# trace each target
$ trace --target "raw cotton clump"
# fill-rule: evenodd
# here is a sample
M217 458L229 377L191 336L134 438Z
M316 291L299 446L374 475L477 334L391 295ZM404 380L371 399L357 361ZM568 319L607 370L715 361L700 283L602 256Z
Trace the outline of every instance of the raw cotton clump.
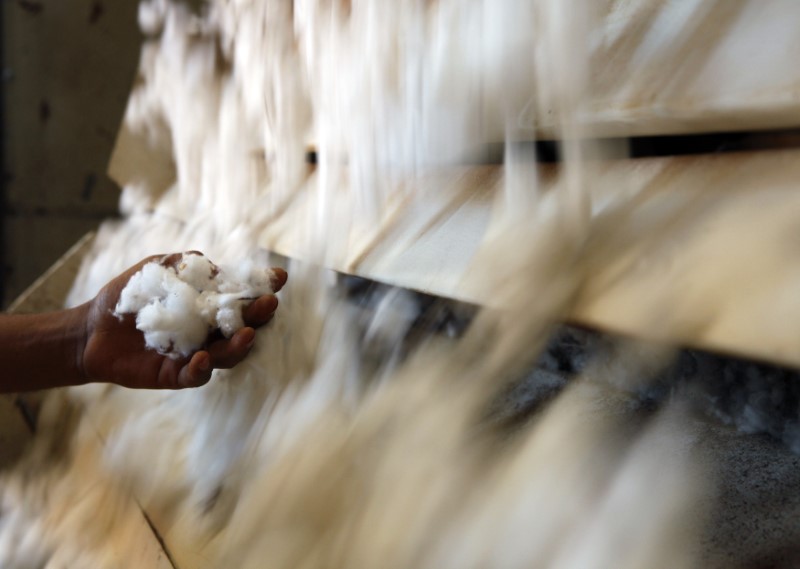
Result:
M203 255L188 252L173 264L158 260L148 263L132 277L121 293L115 312L117 316L136 313L136 326L144 335L147 346L171 357L187 356L201 347L212 330L219 329L227 339L244 326L242 308L248 301L273 292L273 271L256 267L247 261L234 268L225 269L216 265Z

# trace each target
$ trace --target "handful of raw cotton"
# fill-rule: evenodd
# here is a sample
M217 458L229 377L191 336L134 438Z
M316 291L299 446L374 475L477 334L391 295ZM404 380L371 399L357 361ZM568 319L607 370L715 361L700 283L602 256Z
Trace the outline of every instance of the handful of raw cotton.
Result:
M234 267L224 268L216 265L200 253L185 253L174 263L155 261L146 264L129 281L123 290L115 310L115 316L136 313L136 327L144 333L146 345L164 355L175 357L186 356L199 349L213 330L218 329L227 339L244 326L242 310L246 303L260 296L273 292L273 274L271 270L255 267L252 262L246 261Z

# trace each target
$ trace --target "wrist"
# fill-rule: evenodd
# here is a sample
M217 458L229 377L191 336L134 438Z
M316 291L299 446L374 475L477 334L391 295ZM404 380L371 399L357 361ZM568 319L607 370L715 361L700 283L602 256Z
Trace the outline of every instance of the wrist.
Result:
M91 303L84 304L64 311L65 319L65 342L68 368L76 386L91 381L86 371L85 360L86 347L90 333L89 326L89 317L91 309Z
M88 383L84 368L83 354L87 339L88 307L82 306L57 312L19 315L3 315L0 319L0 357L5 367L4 374L0 375L0 392L20 392Z

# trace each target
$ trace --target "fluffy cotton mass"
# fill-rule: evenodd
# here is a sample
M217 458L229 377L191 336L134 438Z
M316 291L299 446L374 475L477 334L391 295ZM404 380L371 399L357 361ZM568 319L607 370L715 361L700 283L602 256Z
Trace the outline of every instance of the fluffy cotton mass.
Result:
M187 356L201 347L212 330L219 329L227 339L244 326L242 310L246 303L260 296L273 292L272 271L254 266L252 262L246 261L235 267L224 268L216 265L203 255L191 253L182 255L176 263L152 262L147 264L131 278L121 293L114 315L136 314L136 327L144 333L146 345L162 354L172 357Z

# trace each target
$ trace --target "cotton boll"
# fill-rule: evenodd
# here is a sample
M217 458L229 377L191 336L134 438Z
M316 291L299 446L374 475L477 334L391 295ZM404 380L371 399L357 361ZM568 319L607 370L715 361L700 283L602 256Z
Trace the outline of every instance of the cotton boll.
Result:
M177 281L172 283L172 289L165 299L153 302L140 310L137 317L137 328L145 334L146 344L163 354L173 354L187 356L200 347L206 339L210 326L196 310L199 293L187 284Z
M262 266L258 265L249 257L235 264L224 265L220 268L224 272L225 279L230 285L234 286L238 283L252 283L254 286L258 284L258 273L272 273L268 270L265 270Z
M145 341L147 346L156 350L162 354L170 353L174 344L173 334L173 330L168 328L168 316L162 304L158 302L146 306L138 312L136 322L137 328L144 333Z
M244 327L244 323L241 312L241 307L230 307L228 308L220 308L217 314L217 320L219 328L224 336L228 338L232 337L236 331Z
M196 302L196 308L200 316L204 321L212 323L217 319L217 313L219 309L219 304L218 302L219 294L214 291L202 291L199 295Z
M163 355L168 355L172 357L186 356L199 348L205 340L208 328L202 320L198 319L200 324L189 314L183 315L170 311L163 303L157 302L144 307L138 314L136 321L137 328L144 333L145 342L148 347L154 349Z
M191 285L199 291L217 290L216 276L219 271L217 266L204 256L195 254L185 254L177 266L177 275L182 281Z
M274 274L271 270L260 267L256 267L252 261L248 259L235 266L226 266L221 269L221 275L219 292L228 293L244 293L243 297L252 298L273 292L272 291L272 281Z
M216 311L215 319L218 327L226 338L232 337L235 332L245 326L242 314L242 309L244 305L244 298L249 298L250 294L246 291L242 292L223 293L214 295L213 300ZM225 282L226 288L231 288L240 287L242 283Z
M166 293L171 270L156 263L149 263L131 278L121 293L115 312L118 314L134 313L146 306L153 298L163 297Z
M217 309L216 318L216 325L226 338L230 338L234 333L245 325L242 314L242 310L246 300L253 299L273 292L271 281L272 271L260 269L248 271L246 278L242 282L230 279L230 271L224 271L217 277L220 293L213 296L210 300L215 303ZM240 276L244 273L238 272Z
M236 292L222 293L213 294L211 298L218 310L229 308L234 308L242 304L243 299L249 298L247 295L240 290ZM230 283L226 283L230 286L235 286ZM259 293L259 295L265 293Z
M253 296L258 296L272 291L272 284L274 276L273 271L261 269L257 268L251 272L248 279Z
M174 317L173 339L175 351L186 356L197 350L205 342L212 325L197 312L197 301L200 294L187 285L182 284L179 288L167 297L165 304L166 311Z
M252 271L252 263L248 260L244 260L236 264L226 264L220 265L220 272L221 280L226 281L221 285L220 292L234 292L236 286L248 280Z

